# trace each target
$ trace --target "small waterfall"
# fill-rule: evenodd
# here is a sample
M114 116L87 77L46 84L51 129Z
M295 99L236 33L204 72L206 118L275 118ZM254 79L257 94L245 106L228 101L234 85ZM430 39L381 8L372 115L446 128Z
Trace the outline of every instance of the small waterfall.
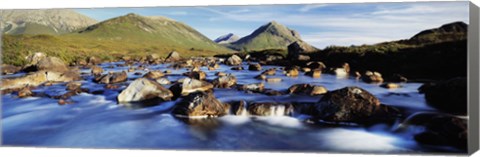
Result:
M281 105L277 105L279 106L271 106L270 109L270 115L268 116L284 116L285 114L285 106Z

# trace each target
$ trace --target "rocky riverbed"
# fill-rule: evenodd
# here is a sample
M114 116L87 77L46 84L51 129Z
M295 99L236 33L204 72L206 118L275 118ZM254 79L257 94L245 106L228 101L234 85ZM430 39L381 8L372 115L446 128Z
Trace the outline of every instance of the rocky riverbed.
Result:
M243 57L233 56L222 58L209 57L185 59L173 52L166 60L152 55L142 59L134 60L127 58L117 62L102 62L91 58L83 63L68 67L54 57L36 54L27 59L32 63L23 68L11 67L2 77L2 106L3 144L17 146L77 147L88 148L146 148L179 149L240 150L317 151L395 153L443 152L466 153L466 123L465 110L460 109L448 113L449 106L438 102L440 96L451 102L458 101L461 106L462 97L446 98L441 92L462 91L462 79L427 84L411 82L399 76L397 81L385 80L380 73L372 71L362 73L349 71L348 64L331 68L319 62L312 62L302 66L288 66L270 65Z

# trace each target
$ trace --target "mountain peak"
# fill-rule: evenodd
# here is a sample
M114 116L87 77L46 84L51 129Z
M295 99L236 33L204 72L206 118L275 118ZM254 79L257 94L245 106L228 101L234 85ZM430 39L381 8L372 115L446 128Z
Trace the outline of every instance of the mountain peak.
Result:
M227 44L235 42L240 38L238 36L232 33L227 33L229 34L223 35L214 40L214 42L215 42L219 44Z
M270 21L257 29L252 33L250 35L246 36L235 42L230 46L232 49L241 50L246 50L248 51L253 50L276 49L286 49L288 45L296 41L301 40L299 33L275 21Z

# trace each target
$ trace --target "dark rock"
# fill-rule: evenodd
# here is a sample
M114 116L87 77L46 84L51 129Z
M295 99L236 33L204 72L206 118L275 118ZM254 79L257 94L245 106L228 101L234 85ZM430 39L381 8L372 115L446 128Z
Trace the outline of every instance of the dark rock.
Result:
M423 85L419 88L419 93L425 93L425 98L428 104L431 106L448 113L466 115L467 113L467 78L455 78L449 80L443 81L436 83L427 83Z
M310 56L308 56L308 53L316 52L318 49L302 41L296 41L288 46L288 53L287 58L291 59L292 60L306 61L310 60Z
M329 92L324 95L316 105L317 117L323 120L333 122L344 122L367 123L365 124L380 122L390 122L399 116L399 111L392 107L387 106L380 104L380 101L373 95L367 91L358 87L346 87L341 89Z
M178 103L175 106L172 113L177 116L185 116L189 117L200 116L213 117L222 116L226 114L226 107L218 100L215 97L212 93L200 92L194 92L196 93L192 93L185 97Z
M418 142L422 144L428 145L443 146L453 146L463 150L467 150L467 142L468 138L467 133L468 132L467 121L466 119L460 118L446 114L434 113L418 113L411 116L401 123L396 131L403 131L412 130L411 127L421 127L424 129L413 129L416 130L423 130L419 132L414 132L414 139Z
M234 115L242 115L244 116L248 114L247 109L247 102L243 100L240 101L231 103L232 104L230 108L230 112Z
M182 75L189 77L190 78L191 78L199 80L204 80L206 77L206 73L202 71L194 71L192 72L187 72Z
M380 86L380 87L387 88L388 89L393 89L402 87L398 84L392 83L385 83L381 85Z
M313 62L308 62L307 65L307 67L311 70L309 71L314 70L318 70L322 71L327 68L325 64L322 62L315 62L311 61Z
M304 73L306 74L306 75L314 78L318 78L321 77L321 73L323 73L319 70L313 70L309 72Z
M235 66L237 67L232 67L231 70L235 70L240 71L238 70L243 70L245 69L241 66Z
M260 64L256 63L254 64L250 64L248 68L248 70L255 71L261 71L262 70L262 66Z

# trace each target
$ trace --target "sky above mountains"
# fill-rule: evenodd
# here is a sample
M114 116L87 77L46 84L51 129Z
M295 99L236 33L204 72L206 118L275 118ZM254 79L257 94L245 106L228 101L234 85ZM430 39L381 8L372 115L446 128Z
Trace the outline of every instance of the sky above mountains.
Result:
M334 4L282 5L238 6L209 6L187 7L158 7L136 8L107 8L85 9L75 9L79 12L100 21L130 13L134 13L146 16L165 16L190 25L212 40L222 35L233 33L242 37L251 33L260 26L272 21L276 21L299 32L303 40L319 48L323 48L330 45L348 46L352 45L371 44L387 41L409 38L422 30L439 27L444 24L456 21L462 21L468 24L469 4L467 0L463 2L426 2L404 3L368 3Z

